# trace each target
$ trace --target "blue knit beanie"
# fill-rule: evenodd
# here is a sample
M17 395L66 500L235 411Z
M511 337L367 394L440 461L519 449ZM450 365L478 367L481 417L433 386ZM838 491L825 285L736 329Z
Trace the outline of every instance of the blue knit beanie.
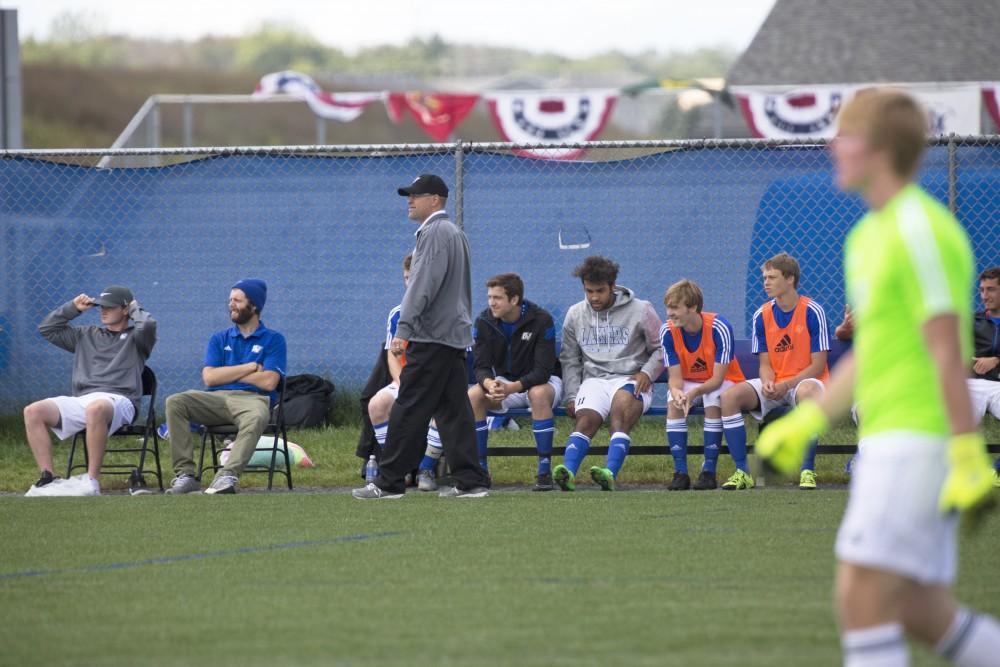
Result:
M247 278L239 281L233 285L232 289L238 289L244 292L249 301L254 305L260 314L266 302L267 292L267 285L264 280L255 278Z

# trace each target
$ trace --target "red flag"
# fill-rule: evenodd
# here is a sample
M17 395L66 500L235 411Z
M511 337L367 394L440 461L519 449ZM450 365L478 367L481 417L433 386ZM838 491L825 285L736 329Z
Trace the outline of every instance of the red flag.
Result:
M464 120L480 97L473 94L425 93L415 91L390 93L386 100L387 111L391 120L400 123L406 110L428 135L440 143L446 141L458 125Z

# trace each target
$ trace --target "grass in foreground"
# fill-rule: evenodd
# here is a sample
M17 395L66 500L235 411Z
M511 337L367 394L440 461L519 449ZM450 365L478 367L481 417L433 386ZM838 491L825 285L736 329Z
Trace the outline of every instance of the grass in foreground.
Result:
M482 500L443 499L414 493L399 501L359 502L342 493L77 499L0 498L0 599L0 664L173 665L401 665L727 665L839 664L839 646L830 603L834 537L847 494L840 489L808 493L771 489L743 493L591 492L541 494L507 491ZM995 577L1000 521L995 515L975 539L963 541L959 594L981 610L1000 614L1000 581ZM916 651L916 665L943 665L922 649Z

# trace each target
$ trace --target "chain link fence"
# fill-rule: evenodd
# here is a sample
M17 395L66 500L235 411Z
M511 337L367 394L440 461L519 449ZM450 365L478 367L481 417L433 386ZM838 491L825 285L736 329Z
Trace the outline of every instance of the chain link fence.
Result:
M504 144L461 144L0 152L0 228L3 262L0 290L0 411L10 412L33 399L70 391L71 356L42 340L35 327L47 313L82 292L92 294L108 284L126 284L158 321L159 339L149 363L159 375L162 396L199 385L204 349L211 334L228 326L228 289L241 277L262 277L270 284L263 320L288 338L289 373L316 373L349 390L362 385L384 340L386 314L403 298L401 260L412 248L415 228L396 189L425 171L441 174L453 189L447 208L468 234L473 253L474 309L485 308L485 280L498 272L515 271L525 277L527 298L550 310L558 321L583 294L571 271L588 254L604 254L622 265L619 280L661 311L664 288L682 276L698 281L706 294L706 308L726 314L739 336L748 336L751 314L765 299L758 272L765 258L784 250L799 258L803 271L801 291L826 306L831 327L837 324L844 304L840 254L847 230L864 213L861 200L835 191L827 149L821 142L708 141L608 142L545 147ZM969 230L980 268L1000 263L1000 136L934 140L919 176L922 184L953 209ZM582 151L574 160L538 159L572 151ZM76 323L97 323L95 313L84 313Z

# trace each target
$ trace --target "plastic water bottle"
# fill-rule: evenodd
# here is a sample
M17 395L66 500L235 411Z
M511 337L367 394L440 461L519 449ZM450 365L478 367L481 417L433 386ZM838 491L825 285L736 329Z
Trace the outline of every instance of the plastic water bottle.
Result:
M375 456L371 454L365 468L365 478L366 484L373 484L378 474L378 466Z

